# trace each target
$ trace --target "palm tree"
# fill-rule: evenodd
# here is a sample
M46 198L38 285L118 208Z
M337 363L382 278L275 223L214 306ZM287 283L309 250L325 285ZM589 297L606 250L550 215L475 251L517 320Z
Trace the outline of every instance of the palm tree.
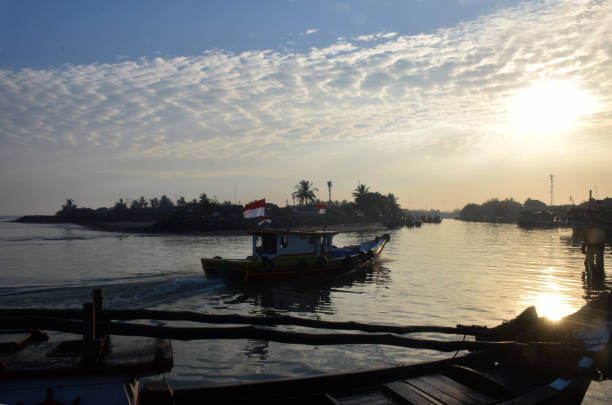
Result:
M114 208L114 209L119 210L123 210L128 208L127 202L128 201L121 198L115 203Z
M327 202L331 203L331 195L332 181L330 180L331 181L327 181L327 184L329 192L329 201Z
M74 204L74 200L70 198L66 199L66 204L62 206L62 210L65 212L69 212L76 208L76 204Z
M359 184L356 188L354 192L352 194L355 199L359 199L357 198L362 197L365 195L369 192L369 187L368 187L364 184Z
M66 204L62 205L62 206L61 210L56 213L56 215L68 216L72 215L74 209L76 209L76 204L74 204L74 200L70 198L66 199Z
M314 192L319 190L314 187L313 188L314 184L307 180L301 180L295 187L296 191L292 195L293 198L297 198L301 206L302 205L316 202L316 196Z

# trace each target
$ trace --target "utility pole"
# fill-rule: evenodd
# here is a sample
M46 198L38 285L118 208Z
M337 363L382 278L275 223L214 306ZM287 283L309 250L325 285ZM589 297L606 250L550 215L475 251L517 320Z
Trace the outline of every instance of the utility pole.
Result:
M554 176L552 173L550 176L550 206L554 205L553 204L553 199L554 181Z

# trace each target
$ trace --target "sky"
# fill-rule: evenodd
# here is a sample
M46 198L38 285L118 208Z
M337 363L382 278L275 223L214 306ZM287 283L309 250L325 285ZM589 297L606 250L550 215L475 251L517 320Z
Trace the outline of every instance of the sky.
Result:
M185 196L189 201L203 193L220 201L245 202L263 198L284 207L300 179L313 181L320 199L328 199L327 181L332 181L332 200L352 200L351 192L361 183L382 194L393 193L403 208L451 210L495 198L551 200L551 173L554 177L552 198L555 204L585 201L590 189L598 199L612 194L612 1L538 0L524 2L508 0L302 1L23 1L0 0L0 215L52 214L70 197L81 207L111 206L119 199Z

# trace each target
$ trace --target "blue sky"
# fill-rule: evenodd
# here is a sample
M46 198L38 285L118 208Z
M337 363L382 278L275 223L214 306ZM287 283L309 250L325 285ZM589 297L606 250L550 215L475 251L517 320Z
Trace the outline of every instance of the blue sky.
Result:
M89 1L15 1L1 0L0 5L1 24L0 31L0 66L14 69L24 67L41 68L68 63L73 64L111 63L127 59L158 56L169 57L199 55L205 50L220 49L238 53L250 50L283 50L303 52L313 46L321 47L333 43L340 37L356 37L365 33L396 32L400 34L411 35L458 23L518 2L509 0L347 1L309 0L257 1Z
M436 1L88 2L0 1L0 214L53 213L66 198L73 198L79 206L109 206L119 199L161 196L194 198L203 192L223 200L248 201L263 198L284 206L298 180L309 179L327 196L325 182L333 181L332 199L351 199L351 191L361 182L382 193L394 193L403 207L451 209L497 197L549 199L549 174L555 174L555 203L584 200L592 187L600 198L612 194L609 160L612 144L612 4L604 1L565 0L511 1L476 0Z

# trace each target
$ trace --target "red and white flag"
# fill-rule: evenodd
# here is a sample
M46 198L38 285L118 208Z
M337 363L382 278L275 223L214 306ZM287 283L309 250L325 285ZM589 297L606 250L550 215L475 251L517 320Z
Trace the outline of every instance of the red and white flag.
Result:
M267 223L270 224L272 223L272 218L266 217L261 219L260 219L257 224L258 226L262 226L262 225Z
M326 212L326 205L324 204L320 204L322 205L318 205L317 208L318 214L325 214Z
M245 205L243 210L243 214L244 218L254 218L262 216L265 216L265 199L255 201Z

